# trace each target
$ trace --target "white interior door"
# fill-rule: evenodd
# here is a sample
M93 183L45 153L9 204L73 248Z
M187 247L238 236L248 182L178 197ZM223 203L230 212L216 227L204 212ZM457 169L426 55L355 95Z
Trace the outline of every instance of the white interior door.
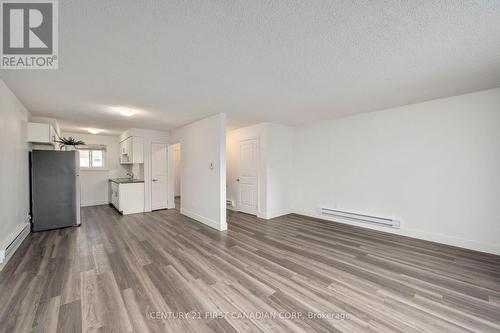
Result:
M239 146L239 155L240 153L238 168L238 176L237 180L238 184L238 210L245 213L256 215L257 213L257 202L258 198L257 194L258 164L258 146L256 138L251 140L241 140Z
M168 167L167 162L167 144L161 143L152 143L151 152L151 160L152 164L151 169L151 198L152 210L164 209L168 208L168 188L167 171Z

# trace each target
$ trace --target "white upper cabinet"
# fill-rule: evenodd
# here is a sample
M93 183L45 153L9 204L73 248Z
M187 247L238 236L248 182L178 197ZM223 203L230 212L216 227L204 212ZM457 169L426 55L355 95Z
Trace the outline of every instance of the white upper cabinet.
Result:
M53 126L49 124L43 123L38 123L28 122L28 142L36 143L41 144L50 144L55 145L55 141L57 138L56 132Z
M143 154L144 146L144 142L142 137L129 137L121 142L120 143L120 164L131 164L144 163L144 158Z

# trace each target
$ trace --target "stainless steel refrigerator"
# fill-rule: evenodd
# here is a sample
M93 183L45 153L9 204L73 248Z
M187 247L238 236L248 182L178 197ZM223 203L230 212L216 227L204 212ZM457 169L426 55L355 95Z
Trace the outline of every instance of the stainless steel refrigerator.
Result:
M72 151L35 150L30 153L31 179L31 228L33 232L67 227L80 225L80 193L79 170L79 151Z

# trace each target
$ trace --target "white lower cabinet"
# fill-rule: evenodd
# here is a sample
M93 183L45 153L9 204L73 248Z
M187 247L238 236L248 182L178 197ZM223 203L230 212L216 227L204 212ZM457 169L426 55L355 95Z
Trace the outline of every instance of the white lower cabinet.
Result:
M119 186L118 184L114 182L110 182L110 202L116 209L120 211L119 200Z
M110 203L119 211L124 215L144 212L144 183L120 183L110 182Z

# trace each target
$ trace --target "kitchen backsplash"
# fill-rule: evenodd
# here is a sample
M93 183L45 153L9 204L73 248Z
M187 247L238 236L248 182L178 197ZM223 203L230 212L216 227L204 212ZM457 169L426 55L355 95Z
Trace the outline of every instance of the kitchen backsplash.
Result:
M128 173L129 172L133 173L135 179L139 179L143 180L144 178L144 165L142 164L131 164L129 165L124 165L124 166Z

